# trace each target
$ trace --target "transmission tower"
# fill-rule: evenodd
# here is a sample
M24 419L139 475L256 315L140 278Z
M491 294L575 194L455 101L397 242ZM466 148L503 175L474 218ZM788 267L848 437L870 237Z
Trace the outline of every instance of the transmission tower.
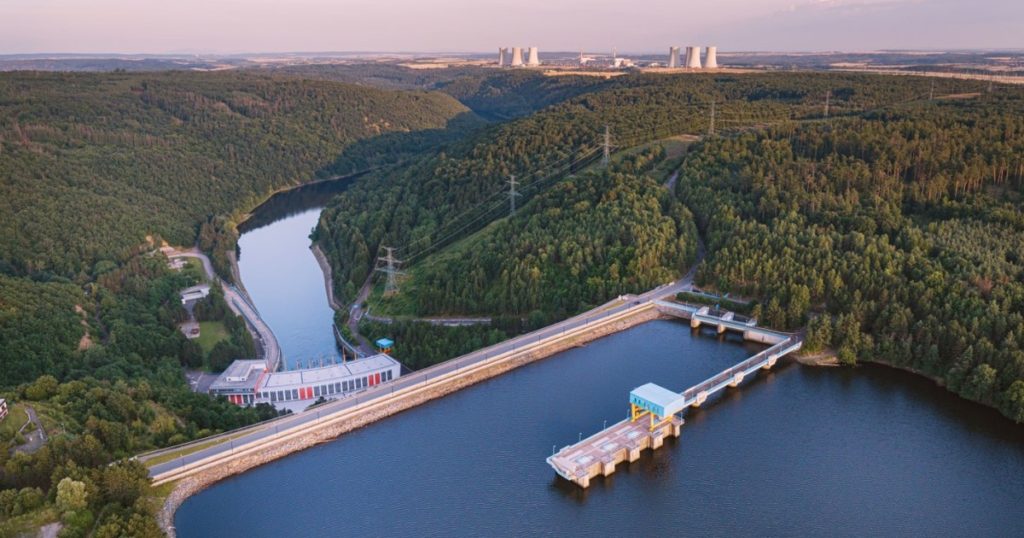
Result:
M932 80L930 86L928 101L932 101L934 97L934 92L935 84L934 80Z
M607 167L610 162L611 140L610 132L607 124L605 127L603 141L602 145L603 151L601 163L601 167Z
M378 262L383 262L384 266L375 268L376 271L385 273L387 277L384 293L386 297L398 294L398 276L405 274L398 270L398 267L402 262L394 257L394 247L380 247L385 250L385 256L378 257Z
M522 195L516 191L516 186L519 185L514 175L510 175L510 179L508 180L509 188L510 216L514 215L516 211L516 198Z
M829 116L830 102L831 92L829 89L826 93L824 109L824 117L827 119Z
M710 114L710 118L708 136L712 138L715 134L715 122L716 108L716 104L715 100L712 100L711 105Z

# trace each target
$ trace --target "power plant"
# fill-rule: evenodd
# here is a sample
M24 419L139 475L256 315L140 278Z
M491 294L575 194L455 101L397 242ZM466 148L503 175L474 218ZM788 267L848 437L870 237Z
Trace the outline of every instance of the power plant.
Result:
M701 69L700 47L688 46L686 49L686 63L685 67L691 69Z
M513 67L521 67L523 64L522 51L522 47L512 47L512 56L510 64Z
M719 67L717 61L717 46L706 46L706 53L705 57L704 68L709 69L716 69Z
M671 68L676 68L680 67L680 48L676 46L672 46L669 50L668 67Z
M551 53L551 57L545 64L548 68L556 70L574 67L604 69L656 68L678 70L719 69L716 46L685 46L685 58L681 46L669 46L667 61L652 60L647 58L636 60L620 57L614 48L610 57L601 55L588 57L582 50L577 59L570 57L559 57L557 53ZM498 57L496 65L500 67L523 68L536 68L542 65L539 56L539 48L535 46L527 47L498 47ZM702 59L702 52L706 53Z
M524 47L511 47L511 53L509 47L500 47L497 66L502 67L537 67L541 65L538 47L533 46L526 49L527 54L525 63L523 55Z
M539 56L537 47L529 47L529 51L528 55L527 66L535 67L540 65Z

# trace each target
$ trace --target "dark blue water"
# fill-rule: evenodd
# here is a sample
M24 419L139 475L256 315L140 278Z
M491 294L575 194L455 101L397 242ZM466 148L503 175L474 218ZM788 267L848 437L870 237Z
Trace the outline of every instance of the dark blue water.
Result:
M681 438L631 464L621 464L612 478L595 480L586 492L556 477L544 460L555 444L564 445L626 415L628 390L651 380L680 391L756 351L746 345L692 335L688 325L659 320L554 356L350 433L333 442L294 455L217 484L187 501L175 517L179 536L508 536L512 535L631 536L659 535L1024 536L1024 431L989 410L962 401L919 377L884 368L816 369L787 363L756 377L704 409L690 413Z

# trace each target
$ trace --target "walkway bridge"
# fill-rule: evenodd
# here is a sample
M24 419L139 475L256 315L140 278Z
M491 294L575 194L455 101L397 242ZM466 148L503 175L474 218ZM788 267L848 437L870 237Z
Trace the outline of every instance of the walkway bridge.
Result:
M629 395L630 417L577 443L564 447L546 460L558 474L584 488L589 487L590 480L596 476L607 476L614 473L616 465L624 461L635 462L644 448L658 449L667 437L679 437L684 421L682 415L687 408L701 406L710 397L728 387L736 387L757 370L772 368L780 358L801 348L803 342L796 336L756 327L754 320L738 320L728 312L719 316L712 315L708 308L663 301L654 301L657 308L664 313L687 318L695 328L703 324L714 325L720 334L726 330L742 332L745 339L773 344L766 349L680 393L649 383L635 389Z

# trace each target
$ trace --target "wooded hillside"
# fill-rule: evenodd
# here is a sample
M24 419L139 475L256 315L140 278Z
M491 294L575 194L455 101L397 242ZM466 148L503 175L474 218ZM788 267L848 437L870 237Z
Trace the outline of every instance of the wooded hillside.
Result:
M443 93L396 92L324 81L308 81L239 73L72 74L16 72L0 74L0 215L0 270L18 275L48 272L82 281L95 274L96 263L124 261L147 235L159 235L176 244L193 244L199 223L209 216L233 212L280 187L310 181L356 141L386 133L441 128L468 109Z
M871 360L908 368L938 379L958 394L996 407L1018 422L1024 422L1024 196L1024 93L1012 88L998 88L997 92L889 108L860 118L784 128L709 141L692 153L677 187L680 198L694 210L707 237L709 257L699 276L705 285L762 299L759 315L767 324L794 329L809 321L808 348L834 347L843 361Z

